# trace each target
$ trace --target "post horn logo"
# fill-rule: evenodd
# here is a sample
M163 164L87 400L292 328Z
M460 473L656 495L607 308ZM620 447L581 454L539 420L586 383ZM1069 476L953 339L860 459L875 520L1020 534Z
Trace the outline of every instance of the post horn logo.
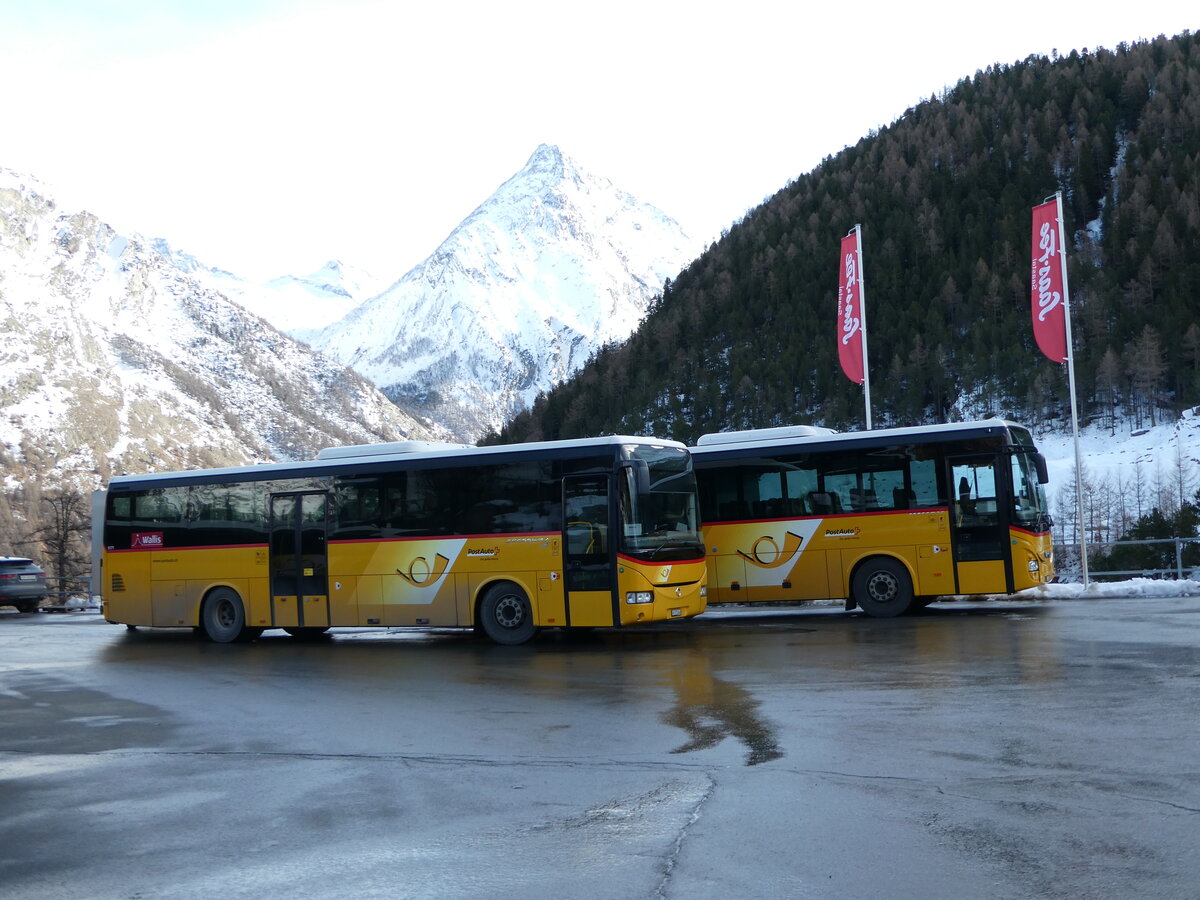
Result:
M398 568L395 573L414 586L421 587L434 583L444 575L450 562L448 558L439 553L435 557L432 569L424 556L417 557L410 562L407 573Z
M749 553L738 549L737 553L752 564L760 568L773 569L784 565L790 562L800 550L803 538L789 530L785 535L783 547L781 550L776 540L768 535L760 536L753 544Z

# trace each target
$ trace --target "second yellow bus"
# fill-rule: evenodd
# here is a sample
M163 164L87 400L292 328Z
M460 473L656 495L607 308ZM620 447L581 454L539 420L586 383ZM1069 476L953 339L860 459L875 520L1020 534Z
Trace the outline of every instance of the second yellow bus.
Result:
M709 603L838 599L873 616L892 617L950 595L1007 594L1050 582L1054 575L1051 527L1043 485L1048 482L1046 464L1027 429L1010 421L994 420L846 433L799 426L704 435L692 450L700 488L702 521L709 566Z

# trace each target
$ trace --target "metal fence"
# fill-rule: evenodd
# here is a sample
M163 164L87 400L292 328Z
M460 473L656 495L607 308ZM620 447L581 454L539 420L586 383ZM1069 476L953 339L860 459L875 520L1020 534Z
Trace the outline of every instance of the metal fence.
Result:
M1136 577L1159 579L1200 579L1200 538L1195 537L1116 541L1089 541L1087 546L1089 578L1096 580ZM1061 581L1082 580L1078 543L1066 544L1054 543L1056 577ZM1123 566L1122 562L1131 556L1141 556L1142 567ZM1120 548L1141 548L1141 554L1124 552Z
M64 577L54 577L48 576L46 580L47 584L47 599L41 608L46 609L62 609L85 608L94 605L91 595L90 576Z

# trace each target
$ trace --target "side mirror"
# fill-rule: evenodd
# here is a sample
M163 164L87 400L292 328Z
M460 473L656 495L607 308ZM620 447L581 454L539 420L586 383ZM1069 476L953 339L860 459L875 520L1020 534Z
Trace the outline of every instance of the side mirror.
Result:
M643 496L649 493L651 489L650 470L648 464L642 460L636 459L630 461L630 467L634 473L638 493Z
M1039 483L1044 485L1049 483L1047 464L1044 456L1039 452L1034 454L1034 461Z

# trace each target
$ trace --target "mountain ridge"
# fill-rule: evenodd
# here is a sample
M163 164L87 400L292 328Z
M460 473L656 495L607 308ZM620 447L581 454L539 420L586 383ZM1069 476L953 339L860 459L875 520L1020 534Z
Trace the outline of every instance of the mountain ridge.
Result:
M555 146L542 144L526 164L462 221L427 259L378 296L370 299L327 328L303 334L313 346L366 375L389 396L417 399L426 415L448 424L459 439L474 440L532 402L535 397L577 369L603 344L626 337L665 283L691 256L695 245L669 216L583 170Z
M0 168L0 328L6 336L0 358L0 469L3 473L0 540L14 540L24 525L37 522L39 497L65 485L86 493L116 474L216 466L312 457L325 446L445 436L439 428L404 412L359 375L300 344L178 266L140 236L119 234L92 212L60 210L38 180Z

